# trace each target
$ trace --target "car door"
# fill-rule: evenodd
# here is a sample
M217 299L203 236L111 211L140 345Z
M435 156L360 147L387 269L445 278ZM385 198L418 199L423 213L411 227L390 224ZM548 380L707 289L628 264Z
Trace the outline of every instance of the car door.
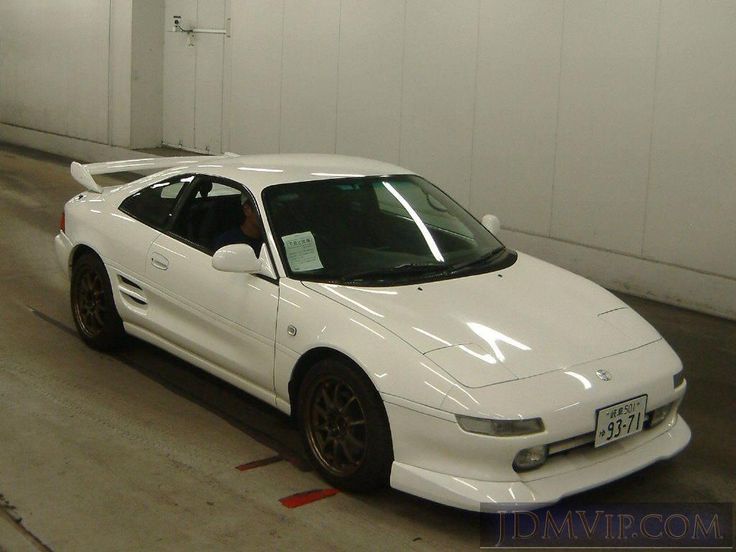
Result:
M249 194L240 185L223 179L200 176L193 183L169 230L156 238L148 252L146 275L155 293L149 302L149 316L157 334L186 351L215 365L212 372L224 371L249 384L269 396L273 395L274 346L278 297L278 283L272 279L254 274L220 272L212 267L212 243L217 234L227 229L227 225L237 222L235 209L240 210L241 194ZM262 258L268 257L265 244L261 250Z
M105 226L104 232L108 243L103 250L117 309L124 321L144 328L148 326L148 288L145 278L147 268L146 257L151 244L169 225L175 208L186 188L193 179L193 175L177 175L162 180L140 189L123 200L117 208L113 210Z

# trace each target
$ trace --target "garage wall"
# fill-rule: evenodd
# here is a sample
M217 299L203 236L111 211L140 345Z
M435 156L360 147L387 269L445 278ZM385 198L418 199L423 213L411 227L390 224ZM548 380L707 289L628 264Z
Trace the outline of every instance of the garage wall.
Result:
M57 144L63 151L63 142L48 137L69 138L107 146L139 147L159 145L161 141L161 98L163 0L58 0L51 2L40 0L3 0L0 4L0 124L4 125L2 137L36 136L50 145Z
M453 194L478 216L490 211L501 217L506 242L582 273L610 287L736 318L736 70L736 3L729 0L613 0L374 0L245 0L232 3L230 49L224 66L231 72L229 117L224 130L224 148L244 153L309 151L355 154L398 163L420 172Z
M48 2L41 0L4 0L0 5L0 112L3 122L21 126L99 142L108 141L108 102L109 32L110 4L94 0Z
M225 22L225 0L165 0L165 31L161 29L164 39L163 90L166 100L163 104L163 144L205 153L222 151L223 70L224 34L199 33L192 35L182 32L171 32L174 16L180 17L180 26L185 29L223 29Z
M214 0L5 0L0 3L0 140L28 131L27 143L49 148L48 136L74 137L79 150L92 143L138 147L162 142L164 121L188 122L167 141L204 149L246 153L312 151L361 155L406 165L441 185L478 215L492 211L503 220L502 238L510 245L565 266L610 287L736 319L736 70L736 3L729 0L237 0ZM206 36L188 48L183 34L167 32L164 4L212 18L211 26L229 22L230 36L209 49L223 62L189 63L208 70L177 70L173 86L197 98L193 111L179 109L173 92L162 98L164 39L183 42L166 53L198 60L204 55ZM211 129L198 140L194 128Z

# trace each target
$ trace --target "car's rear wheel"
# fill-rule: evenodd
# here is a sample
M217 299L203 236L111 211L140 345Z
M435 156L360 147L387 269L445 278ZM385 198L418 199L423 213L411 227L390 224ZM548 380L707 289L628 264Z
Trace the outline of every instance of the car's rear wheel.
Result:
M104 265L100 258L91 253L84 253L74 264L72 268L71 289L71 304L74 321L79 334L86 344L98 350L108 350L120 344L125 334L122 322L116 309L109 279Z
M385 486L388 482L393 456L390 430L383 403L369 379L360 369L345 360L329 358L316 363L307 374L300 388L298 416L304 443L313 463L324 478L336 487L354 491L366 491Z

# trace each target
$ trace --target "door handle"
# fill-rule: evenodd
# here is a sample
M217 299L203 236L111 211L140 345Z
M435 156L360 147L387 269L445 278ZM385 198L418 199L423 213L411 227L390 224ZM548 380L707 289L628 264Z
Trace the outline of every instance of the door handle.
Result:
M169 260L161 254L155 252L151 254L151 260L152 266L158 269L163 270L167 270L169 265Z

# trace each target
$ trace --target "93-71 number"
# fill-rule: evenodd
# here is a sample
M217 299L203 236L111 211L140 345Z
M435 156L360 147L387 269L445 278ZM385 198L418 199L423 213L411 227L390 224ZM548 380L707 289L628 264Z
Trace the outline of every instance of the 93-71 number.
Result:
M597 417L594 446L598 447L635 434L642 430L646 414L647 395L643 395L598 410Z

